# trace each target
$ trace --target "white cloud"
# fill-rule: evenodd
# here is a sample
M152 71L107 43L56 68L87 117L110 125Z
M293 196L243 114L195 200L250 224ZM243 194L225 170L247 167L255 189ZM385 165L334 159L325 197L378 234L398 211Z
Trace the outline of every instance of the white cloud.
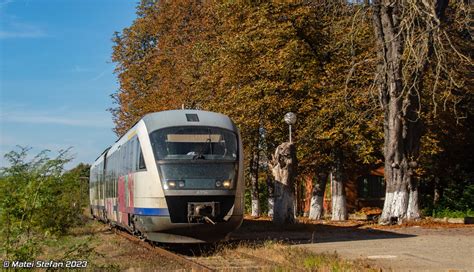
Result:
M17 123L40 124L47 124L82 127L93 127L110 128L113 126L110 115L106 112L90 112L70 111L64 107L58 108L55 110L48 111L40 110L34 110L22 107L9 108L4 108L2 104L2 110L0 113L0 123Z
M14 32L4 31L0 31L0 39L5 39L24 38L35 38L46 37L46 34L42 31L38 29L36 30L31 30L29 31L25 30Z
M116 138L111 129L113 125L110 114L104 111L94 112L76 110L72 112L71 107L61 106L52 106L55 108L50 110L38 109L30 109L28 105L0 103L0 168L9 165L3 155L12 150L17 150L17 146L30 147L34 148L28 153L32 156L45 149L51 150L51 156L54 156L60 150L64 150L73 147L68 154L74 158L65 168L72 168L80 162L92 163L96 157L100 154L107 145L111 144ZM38 125L33 128L24 125L29 125ZM37 131L34 133L28 133L24 131Z
M16 16L6 13L7 6L14 1L6 1L0 2L0 15L1 19L0 32L0 39L6 39L29 38L36 38L47 37L48 35L40 25L26 22L20 18Z
M104 70L101 72L93 78L89 80L92 81L96 81L103 77L107 72L107 70Z
M8 29L0 29L0 39L4 39L27 38L38 38L45 37L47 36L45 32L39 27L34 25L23 23L15 22L11 22L6 24Z
M88 68L82 67L78 65L75 65L71 71L74 72L78 73L91 72L92 70Z

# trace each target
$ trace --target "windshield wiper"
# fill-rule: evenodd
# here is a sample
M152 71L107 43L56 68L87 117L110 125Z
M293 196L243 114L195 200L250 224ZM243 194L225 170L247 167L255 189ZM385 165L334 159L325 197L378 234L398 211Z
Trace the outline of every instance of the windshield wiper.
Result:
M208 142L211 143L211 138L209 137L200 149L198 153L197 151L197 154L193 156L193 160L196 160L201 159L205 160L205 156L203 154L204 150L206 147L206 145Z
M205 158L203 154L197 154L195 155L194 155L192 159L195 160L199 160L200 159L205 160Z

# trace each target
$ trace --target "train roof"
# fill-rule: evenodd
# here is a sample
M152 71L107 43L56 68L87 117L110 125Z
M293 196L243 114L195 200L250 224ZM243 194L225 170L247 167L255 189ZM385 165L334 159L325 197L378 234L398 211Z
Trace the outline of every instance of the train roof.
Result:
M224 128L232 131L236 131L236 126L228 116L218 113L199 110L171 110L169 111L165 111L147 114L142 118L147 128L148 132L151 132L161 128L181 126L207 126Z
M169 127L184 126L206 126L222 128L233 131L237 131L237 128L230 118L226 115L214 112L199 110L188 110L173 110L151 113L147 114L138 121L123 135L111 146L104 150L92 165L94 166L102 161L104 155L108 157L111 150L112 154L119 146L129 138L136 133L136 131L140 126L140 122L144 123L146 128L149 133L158 129Z

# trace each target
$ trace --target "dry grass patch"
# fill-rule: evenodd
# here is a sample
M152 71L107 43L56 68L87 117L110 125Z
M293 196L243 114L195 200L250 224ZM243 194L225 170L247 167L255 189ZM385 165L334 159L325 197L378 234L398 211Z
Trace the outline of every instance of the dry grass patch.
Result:
M56 260L60 261L69 260L88 260L88 270L101 271L146 270L183 270L182 265L175 262L164 257L160 256L144 247L135 244L113 233L107 225L96 221L89 221L83 226L72 229L68 235L56 238L52 237L46 242L43 248L43 253L36 259L41 260Z
M263 266L262 270L277 271L358 271L377 271L362 261L350 261L342 259L335 254L316 254L304 249L287 245L281 242L267 241L262 244L255 244L243 243L236 246L227 246L222 248L218 254L225 256L230 257L242 254L255 257L257 261L260 261Z

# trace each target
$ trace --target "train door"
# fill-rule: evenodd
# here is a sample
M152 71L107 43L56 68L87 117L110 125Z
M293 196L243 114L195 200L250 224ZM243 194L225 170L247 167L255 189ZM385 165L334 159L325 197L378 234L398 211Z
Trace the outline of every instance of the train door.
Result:
M98 193L98 200L99 216L104 219L107 219L105 218L104 201L104 185L105 181L104 176L99 176L97 189Z
M130 218L133 213L133 188L134 184L133 179L133 151L135 144L136 138L137 137L133 138L123 145L120 151L121 165L121 173L118 180L118 206L120 214L120 222L125 226L131 226L131 222Z

